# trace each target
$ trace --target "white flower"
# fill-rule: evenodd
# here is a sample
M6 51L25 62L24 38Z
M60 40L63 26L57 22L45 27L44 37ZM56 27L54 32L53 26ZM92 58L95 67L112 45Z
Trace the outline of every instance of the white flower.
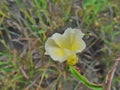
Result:
M72 54L73 56L77 54L75 53L78 53L83 51L84 48L85 50L86 45L82 38L83 38L84 34L78 29L76 29L68 28L68 30L67 28L63 34L56 33L52 35L54 36L49 37L46 42L45 44L45 48L46 52L45 53L46 55L50 55L53 60L56 61L63 62L69 58L70 58Z

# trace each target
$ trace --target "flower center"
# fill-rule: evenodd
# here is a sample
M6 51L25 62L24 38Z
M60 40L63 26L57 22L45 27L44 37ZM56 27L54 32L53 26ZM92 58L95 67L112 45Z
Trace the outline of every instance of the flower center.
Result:
M74 64L78 63L78 58L76 54L72 55L70 55L67 60L67 64L70 65L76 65Z

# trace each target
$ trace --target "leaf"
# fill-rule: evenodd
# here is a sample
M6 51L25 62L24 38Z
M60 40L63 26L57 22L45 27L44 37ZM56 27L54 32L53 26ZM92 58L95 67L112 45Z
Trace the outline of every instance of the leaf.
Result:
M40 29L42 30L38 30L38 34L42 34L46 32L46 30Z
M73 66L69 66L69 69L74 76L80 81L81 81L81 83L85 85L89 88L93 90L103 90L103 85L97 84L95 84L87 80L87 78L80 74Z

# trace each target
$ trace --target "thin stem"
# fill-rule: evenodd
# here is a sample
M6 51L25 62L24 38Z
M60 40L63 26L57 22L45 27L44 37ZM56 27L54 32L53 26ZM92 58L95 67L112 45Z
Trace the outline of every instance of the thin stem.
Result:
M120 60L120 54L117 59L115 61L114 65L112 69L108 74L106 80L106 90L111 90L111 85L114 75L115 72Z

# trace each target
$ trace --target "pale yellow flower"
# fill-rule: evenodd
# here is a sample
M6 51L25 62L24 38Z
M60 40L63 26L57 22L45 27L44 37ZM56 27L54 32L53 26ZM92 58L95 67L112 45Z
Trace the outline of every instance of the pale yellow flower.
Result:
M76 55L76 53L82 52L83 50L84 48L85 50L86 45L82 38L83 38L84 34L78 29L76 29L68 28L68 30L67 28L63 34L56 33L52 35L54 36L49 37L46 42L45 44L45 48L46 52L45 53L46 55L50 55L53 60L56 61L63 62L67 60L68 60L68 63L76 63L74 62L78 61L78 59ZM75 59L77 61L71 61Z

